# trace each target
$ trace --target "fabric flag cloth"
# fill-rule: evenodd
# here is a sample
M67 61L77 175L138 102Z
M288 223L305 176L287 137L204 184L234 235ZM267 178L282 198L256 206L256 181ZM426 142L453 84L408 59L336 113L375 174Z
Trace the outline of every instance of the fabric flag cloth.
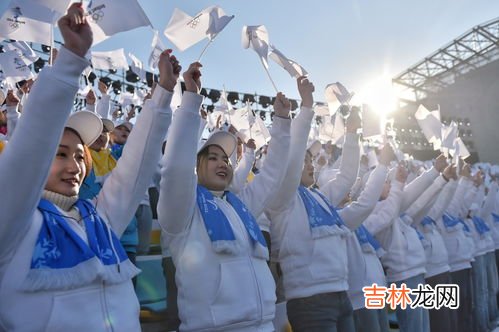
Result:
M232 20L234 16L227 16L221 8L217 6L211 6L201 11L193 17L192 17L176 7L168 24L164 31L164 35L181 51L185 50L206 38L213 40L219 32L223 30L228 23Z
M149 19L138 2L134 0L90 0L87 6L88 21L93 33L93 46L120 32L128 31L143 26L150 26L151 24Z
M435 150L440 149L442 140L442 125L439 119L437 113L433 113L429 111L421 104L415 114L415 117L423 133L428 141L433 144Z
M123 48L117 50L102 52L97 52L95 51L91 52L92 57L91 60L94 69L100 69L104 70L115 69L115 70L120 69L128 69L128 65L125 54Z
M154 30L154 34L153 39L151 45L152 49L151 53L149 57L148 64L151 70L155 70L157 68L159 60L160 55L165 49L165 47L162 42L159 36L158 30Z
M0 37L6 39L12 39L29 42L33 42L48 45L52 44L52 25L58 16L57 12L33 1L27 0L12 0L0 19Z
M450 150L454 149L454 142L455 140L458 136L458 125L453 120L449 126L442 125L441 133L442 139L442 147Z
M15 42L6 43L4 47L5 50L10 51L16 51L19 57L21 57L27 65L31 64L36 61L39 57L31 48L26 42L22 41L13 41Z
M67 10L70 5L72 1L73 0L28 0L31 2L43 6L52 10L56 13L53 23L54 23L67 12Z
M128 53L129 59L130 57L131 62L130 66L132 71L138 76L141 81L145 81L146 79L146 71L144 70L142 61L139 60L136 56L131 53Z
M253 110L252 110L249 102L246 102L246 108L248 116L248 123L250 127L250 128L255 124L256 120L255 114L254 114Z
M231 104L228 102L226 93L225 88L224 88L221 93L221 95L219 101L219 106L218 104L215 108L216 111L226 112L224 113L230 113L232 110L233 109Z
M345 124L343 118L337 112L334 116L334 128L331 139L333 144L340 145L342 145L343 138L345 133Z
M353 96L354 94L349 92L340 82L335 82L337 83L332 83L327 85L325 89L325 98L328 104L331 116L335 114L338 108L342 105L348 104Z
M34 76L30 69L29 65L25 62L25 58L19 56L18 52L14 51L8 51L0 54L0 65L8 84L12 86L17 82L26 79L33 78Z
M379 114L370 107L368 105L364 104L362 108L362 135L364 139L370 138L379 137L383 134L382 125L382 119Z
M455 141L455 148L454 146L455 152L455 156L457 156L461 158L461 159L465 159L471 155L466 146L460 137L458 137Z
M269 54L270 58L280 66L286 70L293 78L297 78L301 76L307 75L308 73L304 68L294 61L288 58L273 45L269 45L271 46L271 50Z
M269 49L269 38L267 30L264 25L260 25L256 26L244 26L242 32L242 46L246 49L250 47L258 54L262 62L266 69L268 69L268 58L267 60Z

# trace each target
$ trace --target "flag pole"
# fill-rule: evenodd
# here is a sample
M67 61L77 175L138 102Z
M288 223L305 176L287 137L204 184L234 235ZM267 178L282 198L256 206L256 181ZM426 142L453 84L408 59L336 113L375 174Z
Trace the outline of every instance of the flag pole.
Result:
M201 59L208 47L212 42L212 40L209 40L209 41L205 46L202 51L197 60L197 62L200 62Z
M53 52L54 44L54 24L51 24L50 35L51 42L50 47L49 65L50 66L54 65L53 64L53 58L54 50Z
M249 119L250 119L249 116L249 112L252 112L252 116L256 116L253 113L252 109L249 106L249 101L246 101L246 106L248 114L247 119L248 117L248 122L250 122ZM250 139L252 139L252 128L253 124L249 123L249 129Z
M276 93L280 92L279 91L276 86L275 82L273 80L267 67L264 63L262 58L260 57L261 62L274 88Z

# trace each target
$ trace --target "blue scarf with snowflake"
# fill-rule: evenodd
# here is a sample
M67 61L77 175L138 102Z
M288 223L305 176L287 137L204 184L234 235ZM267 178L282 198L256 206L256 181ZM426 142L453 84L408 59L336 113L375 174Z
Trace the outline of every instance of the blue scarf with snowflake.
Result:
M84 286L100 278L110 283L119 283L132 279L139 271L129 260L118 238L97 213L92 203L88 201L80 199L75 203L83 222L88 244L72 229L68 222L54 204L47 200L41 199L38 205L38 209L42 214L43 220L34 249L27 279L24 284L26 290L32 290L69 289Z
M477 232L481 235L485 234L485 233L490 231L490 228L488 227L483 219L477 216L473 216L472 219L472 221L474 225Z
M499 223L499 215L495 213L491 213L492 216L494 221L495 222Z
M355 234L363 251L367 253L374 252L376 253L378 257L383 256L385 252L378 241L374 237L368 230L365 226L361 224L355 231Z
M301 198L305 206L307 213L310 228L313 239L334 235L341 235L349 233L349 229L345 225L335 208L331 205L326 197L316 189L309 189L320 197L329 209L324 208L310 192L309 190L303 186L299 186L298 191Z
M197 204L203 219L205 227L212 244L213 249L218 253L237 254L241 252L241 248L236 239L229 221L226 216L216 203L214 196L205 186L197 185ZM266 242L254 217L243 203L237 196L228 191L223 194L229 204L230 204L241 220L252 242L254 256L266 259L268 260L268 251Z

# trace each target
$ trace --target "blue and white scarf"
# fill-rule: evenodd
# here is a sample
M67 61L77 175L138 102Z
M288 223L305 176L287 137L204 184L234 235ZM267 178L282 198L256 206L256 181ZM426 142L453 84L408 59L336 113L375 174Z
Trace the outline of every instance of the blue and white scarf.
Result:
M445 227L448 232L451 232L457 229L456 226L460 224L460 221L456 218L455 218L451 215L447 213L444 213L442 217L442 220Z
M491 213L492 216L494 221L495 222L499 223L499 215L495 214L496 213Z
M350 232L335 209L323 195L318 191L314 189L309 189L312 191L321 197L321 198L328 207L328 209L325 209L310 192L308 189L303 186L299 186L298 189L299 194L305 206L307 213L310 228L312 236L315 239L333 235L343 235Z
M140 272L129 260L117 237L98 214L93 205L88 201L80 199L75 203L84 223L88 244L72 229L64 217L54 204L45 199L41 199L38 205L38 210L43 214L43 222L34 249L31 262L30 270L24 284L24 288L29 291L44 290L67 289L80 287L88 284L100 278L110 283L120 283L130 279Z
M433 229L436 224L434 220L429 216L425 216L420 223L421 223L424 232L429 232Z
M360 225L355 231L355 234L362 248L363 252L370 253L376 253L378 257L382 257L385 253L384 249L383 249L379 243L364 225Z
M218 206L212 193L205 186L197 185L197 202L199 210L203 218L204 224L211 241L214 251L221 254L237 254L242 251L236 239L228 218ZM263 258L269 260L269 255L266 242L254 217L243 203L237 196L227 190L224 194L227 201L232 207L238 215L247 231L253 245L253 253L255 257Z
M481 236L490 231L490 228L488 227L483 219L477 216L473 216L472 219L474 225L476 230Z

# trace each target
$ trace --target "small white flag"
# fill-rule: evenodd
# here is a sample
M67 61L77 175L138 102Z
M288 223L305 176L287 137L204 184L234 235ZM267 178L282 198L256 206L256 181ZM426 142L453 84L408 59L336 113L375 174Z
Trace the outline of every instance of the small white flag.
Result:
M297 78L308 74L306 70L296 62L292 60L287 58L285 55L272 45L271 46L271 50L269 55L271 59L288 72L293 78Z
M39 57L31 48L26 42L22 41L16 41L14 42L6 43L5 46L5 50L12 51L16 51L19 57L21 57L27 65L31 64L36 61Z
M429 111L421 104L418 108L417 112L415 113L415 117L424 135L429 142L433 144L434 150L440 149L442 140L442 129L441 131L442 125L436 114Z
M54 18L54 23L62 16L65 14L69 6L72 1L70 0L28 0L30 1L37 4L53 10L56 14Z
M2 69L4 76L9 84L12 85L22 80L27 79L35 77L34 76L24 58L18 55L17 51L8 51L0 54L0 65Z
M142 61L139 60L136 56L131 53L128 53L129 59L130 57L131 62L130 66L132 71L139 77L141 81L145 81L146 79L146 71L144 70Z
M254 113L251 107L249 102L247 100L246 104L246 108L248 116L248 123L250 127L250 128L255 124L256 120L255 114Z
M165 48L160 38L157 30L154 30L154 34L153 39L151 45L152 49L151 54L150 54L148 63L151 70L155 70L158 66L159 60L161 54L165 49Z
M219 103L215 108L216 111L220 111L223 112L228 113L232 112L233 109L231 104L228 101L226 92L224 87L219 100Z
M231 21L234 16L227 16L221 8L217 6L211 6L201 11L193 17L192 17L176 7L168 24L164 31L164 35L181 51L183 51L206 38L213 40L220 31Z
M96 51L91 52L92 57L91 60L94 69L100 69L104 70L115 69L115 70L120 69L128 69L128 65L125 54L123 48L115 50L104 52L94 52Z
M458 125L453 120L449 126L442 125L441 131L442 143L442 147L445 148L450 149L450 150L454 149L454 142L458 136Z
M137 0L91 0L88 4L87 9L88 17L88 21L93 33L93 46L112 36L120 32L128 31L139 27L151 25L150 21Z
M258 54L262 62L266 69L268 69L268 60L267 60L269 48L269 38L267 30L264 25L260 25L256 26L244 26L242 32L242 46L246 49L250 47Z
M345 105L349 103L354 94L349 92L340 82L335 82L337 83L332 83L327 85L325 89L325 98L329 106L330 114L331 116L335 114L337 110L341 105Z
M382 120L378 113L372 110L369 106L364 104L362 108L362 137L365 139L379 137L383 134L382 125Z
M461 158L461 159L465 159L471 155L466 146L460 137L458 137L455 141L455 156L457 156Z
M55 11L31 1L26 0L22 1L18 0L12 0L0 19L0 37L7 39L12 39L49 45L52 43L52 24L57 16Z

